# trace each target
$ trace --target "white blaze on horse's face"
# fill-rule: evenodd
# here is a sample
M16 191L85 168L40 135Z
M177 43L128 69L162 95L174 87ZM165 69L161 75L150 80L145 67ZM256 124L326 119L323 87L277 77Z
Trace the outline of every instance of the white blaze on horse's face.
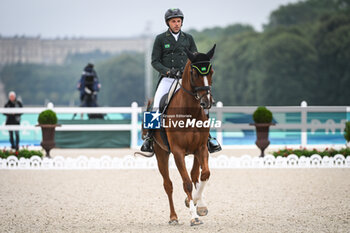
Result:
M206 86L209 86L208 80L207 76L205 76L203 77L204 81L204 85Z
M204 85L206 86L209 86L209 84L207 76L205 76L203 77L204 81ZM209 102L210 100L210 94L208 92L207 96Z

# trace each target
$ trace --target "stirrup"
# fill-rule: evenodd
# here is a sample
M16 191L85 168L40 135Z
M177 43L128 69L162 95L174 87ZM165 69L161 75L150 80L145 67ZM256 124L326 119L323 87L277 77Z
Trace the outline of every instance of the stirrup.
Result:
M144 152L154 152L153 143L152 133L149 132L151 131L148 131L144 140L143 145L142 145L140 150Z
M222 150L221 146L216 139L216 138L209 137L208 140L207 147L208 145L208 151L211 153L217 152Z

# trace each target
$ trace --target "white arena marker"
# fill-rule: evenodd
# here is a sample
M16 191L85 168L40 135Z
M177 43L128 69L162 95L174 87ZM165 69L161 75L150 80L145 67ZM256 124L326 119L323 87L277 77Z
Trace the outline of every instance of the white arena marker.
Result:
M143 169L155 169L157 166L157 161L155 157L150 158L136 157L130 155L122 157L117 157L103 156L99 158L92 158L85 156L80 156L77 158L68 158L61 156L56 156L51 159L34 156L29 159L23 158L19 159L15 156L10 156L5 159L0 158L0 170L16 169L14 170L32 169L55 170L60 169L64 170L99 169L115 169L119 170L128 169L132 169L136 170ZM315 154L309 158L305 164L305 158L299 158L294 155L290 155L287 157L278 157L276 158L272 155L266 155L265 158L252 157L247 155L240 157L234 157L235 163L231 162L233 157L230 157L226 155L211 158L210 163L210 169L237 169L248 168L252 169L261 168L271 169L276 168L305 168L310 169L324 167L337 169L338 168L350 168L350 156L346 157L340 154L337 155L331 158L327 157L322 158L320 155ZM195 201L199 201L201 196L203 197L203 191L207 181L200 181L196 186L197 189L194 194ZM193 157L186 157L187 164L191 164L193 161ZM173 161L171 169L177 169ZM221 161L228 161L228 163L224 163Z

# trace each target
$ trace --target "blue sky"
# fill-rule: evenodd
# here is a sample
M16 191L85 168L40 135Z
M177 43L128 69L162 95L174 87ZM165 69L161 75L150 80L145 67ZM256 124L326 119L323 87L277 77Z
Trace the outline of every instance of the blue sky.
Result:
M185 31L192 28L200 30L206 28L217 26L225 26L235 23L251 24L256 30L261 30L263 24L268 22L268 17L271 11L276 9L281 5L296 2L299 0L194 0L185 0L169 1L159 0L150 1L130 0L77 0L0 0L0 35L5 36L23 35L30 36L40 36L44 38L69 37L131 37L143 34L147 31L154 35L165 30L164 15L165 11L169 8L179 8L185 13L185 18L183 30Z

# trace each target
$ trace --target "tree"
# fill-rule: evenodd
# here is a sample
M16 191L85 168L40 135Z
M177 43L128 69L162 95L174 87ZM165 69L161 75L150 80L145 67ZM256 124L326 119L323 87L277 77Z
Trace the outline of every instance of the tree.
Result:
M305 100L312 104L313 92L318 77L316 72L317 58L317 52L311 43L303 37L293 33L283 32L264 41L261 52L259 55L261 63L261 71L264 75L261 87L259 90L259 95L265 105L299 105L301 101Z
M350 86L350 68L349 64L350 58L350 18L349 14L336 14L323 20L318 30L315 35L315 45L318 51L319 59L320 61L318 67L320 79L317 95L321 101L317 104L338 105L349 105L350 93L347 88Z
M256 79L256 67L257 63L256 58L256 52L259 46L259 40L260 34L255 32L248 32L240 34L228 36L224 37L219 43L217 54L217 58L214 62L216 72L214 76L214 94L215 92L218 98L226 104L235 105L239 105L254 104L256 100L256 91L257 86Z
M306 1L302 1L281 6L276 10L271 13L269 19L269 23L264 28L269 29L275 28L279 26L290 26L300 24L311 23L315 22L325 15L334 13L338 10L340 3L335 0L310 0Z
M75 78L76 74L80 75L81 71L71 66L51 66L32 64L15 64L6 66L2 69L0 76L1 80L4 84L6 92L13 90L17 92L17 95L21 97L24 104L27 105L43 105L46 101L51 101L57 105L68 105L72 99L78 98L75 90L76 88L76 84L78 77Z
M145 101L144 98L144 79L145 75L144 70L144 58L143 54L137 53L125 53L103 62L98 64L99 69L99 73L101 77L102 86L99 99L100 98L99 102L103 105L110 106L130 106L131 103L135 101L140 105L143 105Z

